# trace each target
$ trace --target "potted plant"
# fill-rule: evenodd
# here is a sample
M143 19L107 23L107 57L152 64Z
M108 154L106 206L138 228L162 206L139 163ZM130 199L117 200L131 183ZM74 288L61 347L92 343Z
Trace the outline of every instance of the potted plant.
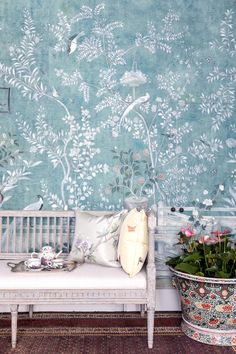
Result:
M209 221L201 215L198 209L195 209L190 219L191 223L180 229L178 236L178 246L182 250L179 256L170 258L167 262L173 275L173 281L180 294L182 313L182 329L184 333L193 339L208 344L230 346L236 345L236 248L234 234L231 229L219 226L214 219L210 219L211 225L209 228ZM207 209L209 209L213 204L211 199L207 199Z

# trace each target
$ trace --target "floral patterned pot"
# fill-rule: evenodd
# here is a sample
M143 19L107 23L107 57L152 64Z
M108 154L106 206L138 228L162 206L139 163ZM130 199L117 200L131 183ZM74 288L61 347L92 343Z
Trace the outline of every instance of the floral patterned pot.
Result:
M226 346L236 346L236 279L204 278L183 273L170 268L171 272L173 272L173 279L174 285L178 290L180 295L182 312L182 331L188 336L193 339L206 344Z

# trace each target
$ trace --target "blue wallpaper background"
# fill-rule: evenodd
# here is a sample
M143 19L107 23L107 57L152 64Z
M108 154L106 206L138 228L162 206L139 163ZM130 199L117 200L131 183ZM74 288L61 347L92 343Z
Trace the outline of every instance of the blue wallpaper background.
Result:
M0 4L0 35L1 43L0 66L0 190L4 197L1 207L5 209L21 209L35 200L38 193L44 197L44 209L71 209L79 207L87 209L120 209L126 196L148 196L151 205L161 201L166 205L191 206L194 199L211 198L220 189L221 193L217 201L217 206L236 206L236 122L235 117L236 47L235 0L194 0L125 0L107 1L55 0L49 4L47 0L2 0Z

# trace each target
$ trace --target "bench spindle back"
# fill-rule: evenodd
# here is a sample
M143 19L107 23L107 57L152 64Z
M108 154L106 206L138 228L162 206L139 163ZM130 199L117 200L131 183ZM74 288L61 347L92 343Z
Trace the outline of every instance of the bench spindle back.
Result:
M68 254L74 237L75 227L75 211L45 211L7 210L0 210L0 258L4 259L21 258L28 255L33 252L39 252L43 245L51 245L58 253L61 249L64 254Z

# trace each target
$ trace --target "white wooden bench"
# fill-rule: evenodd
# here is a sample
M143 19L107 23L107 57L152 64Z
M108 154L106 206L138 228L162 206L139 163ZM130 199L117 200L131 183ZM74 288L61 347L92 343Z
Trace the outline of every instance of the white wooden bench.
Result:
M156 271L154 261L154 245L155 219L152 214L148 216L149 248L147 261L140 273L131 278L120 268L114 268L85 263L70 272L63 271L23 272L13 273L7 265L8 260L18 262L30 257L31 252L39 251L43 245L49 244L58 250L63 250L64 258L68 255L79 220L76 211L11 211L0 211L0 305L9 305L11 313L12 341L12 348L16 348L17 334L17 317L19 305L28 305L30 317L33 313L33 305L40 304L58 305L83 304L140 304L142 309L146 308L147 314L148 347L153 348L154 315L155 307ZM108 212L97 212L102 214Z

